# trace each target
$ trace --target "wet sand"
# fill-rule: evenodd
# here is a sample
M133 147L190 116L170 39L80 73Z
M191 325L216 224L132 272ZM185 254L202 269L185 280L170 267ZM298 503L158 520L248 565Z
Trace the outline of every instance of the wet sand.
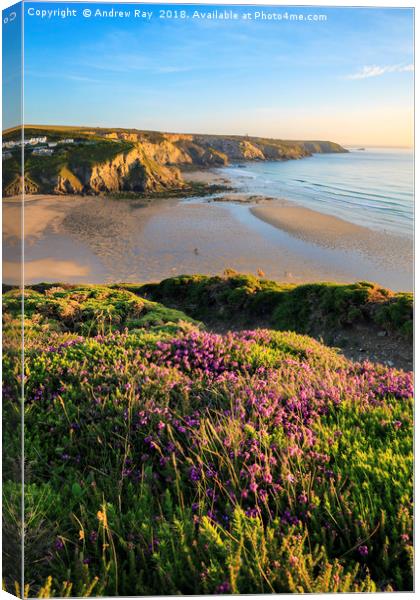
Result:
M77 280L82 281L89 275L89 267L81 265L71 260L58 260L51 258L35 260L25 262L25 278L27 282L54 281L64 282ZM11 261L3 261L3 278L5 282L17 283L19 276L18 270L20 265L15 262Z
M269 278L289 282L342 281L371 280L396 290L409 290L412 286L412 249L409 241L380 233L289 203L228 192L215 198L159 199L146 204L140 200L116 200L100 197L56 196L26 196L25 225L26 284L44 281L89 282L140 282L155 281L182 273L221 274L226 268L256 274L261 271ZM12 199L6 199L3 206L5 241L5 281L12 283L19 266L16 254L19 230L12 222L18 215L18 207Z
M31 243L36 239L44 235L46 227L52 228L58 231L62 220L69 211L85 201L85 197L77 196L41 195L25 195L25 217L24 221L25 239L26 243ZM22 231L22 223L21 219L22 211L22 199L19 197L3 198L3 235L8 238L20 238Z
M222 175L215 170L209 169L181 169L183 177L187 182L196 183L203 183L213 185L230 185L233 183L228 178Z
M324 247L335 249L339 248L359 251L368 256L377 257L382 263L397 267L402 263L411 263L413 259L413 244L409 239L388 233L375 231L349 222L342 219L284 201L275 200L260 206L250 208L252 214L265 222L302 240Z

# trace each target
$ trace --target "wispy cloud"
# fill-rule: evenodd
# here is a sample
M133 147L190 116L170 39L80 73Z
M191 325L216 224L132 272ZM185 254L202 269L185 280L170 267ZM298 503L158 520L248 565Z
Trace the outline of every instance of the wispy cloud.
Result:
M88 76L74 75L67 73L58 72L38 71L27 69L25 72L25 76L28 76L36 78L45 78L54 79L58 81L64 79L72 81L91 83L98 83L102 84L107 82L101 80L92 78Z
M171 66L167 66L165 67L161 67L157 69L157 72L162 73L175 73L188 72L193 70L193 68L191 67L185 67Z
M369 78L381 76L385 74L399 72L407 72L414 71L414 64L408 64L406 65L402 64L393 65L377 66L378 65L365 66L357 72L346 76L346 79L356 80Z

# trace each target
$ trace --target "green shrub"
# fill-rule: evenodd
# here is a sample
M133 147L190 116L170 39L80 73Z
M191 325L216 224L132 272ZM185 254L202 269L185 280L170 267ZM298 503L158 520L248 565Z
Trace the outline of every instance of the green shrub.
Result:
M413 308L412 293L394 293L372 283L362 281L354 284L325 283L300 285L282 284L257 278L253 276L236 274L225 277L210 277L202 275L176 277L165 280L158 284L150 284L136 288L138 293L149 296L154 299L175 305L195 318L211 322L229 322L232 326L243 325L255 325L262 321L280 330L293 330L303 333L319 333L320 329L326 331L339 327L346 327L356 324L377 324L409 336L412 330Z
M412 590L413 395L412 374L372 363L352 363L335 350L309 337L290 331L255 329L221 334L209 333L183 313L140 296L160 291L156 286L55 286L44 284L25 291L25 447L26 597L117 595L403 591ZM386 292L366 283L353 286L283 286L240 275L228 278L179 278L162 283L174 294L179 292L184 306L200 313L209 297L215 309L259 311L260 317L284 305L298 326L303 316L295 307L309 306L321 298L323 315L339 313L343 322L370 303L386 303ZM20 488L18 480L20 401L20 295L12 290L4 293L4 401L6 425L3 429L3 447L14 459L6 464L4 488L5 530L10 541L7 565L18 566ZM4 586L17 594L19 570L11 568Z

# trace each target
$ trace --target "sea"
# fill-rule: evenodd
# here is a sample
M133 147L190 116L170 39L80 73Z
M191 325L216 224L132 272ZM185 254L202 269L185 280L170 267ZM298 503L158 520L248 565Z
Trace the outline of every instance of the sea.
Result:
M304 159L278 162L250 162L225 168L218 172L234 183L238 192L261 196L276 197L367 227L367 233L350 246L338 243L332 246L294 235L259 218L250 210L251 204L227 201L222 198L213 203L209 197L160 199L146 204L136 199L123 201L107 197L37 196L25 199L25 276L27 284L43 281L60 281L80 283L138 282L157 281L176 275L197 273L220 274L229 268L244 273L264 273L268 279L300 283L319 281L352 282L362 280L373 281L395 290L411 290L413 285L413 155L411 151L370 148L341 154L319 154ZM7 284L18 281L20 255L16 229L18 205L11 199L5 199L3 209L4 241L3 270Z
M350 148L348 153L332 154L316 154L311 157L300 160L291 160L279 162L250 162L224 168L224 172L243 192L287 199L317 211L336 216L359 225L412 238L414 222L414 152L408 149L373 148L359 149Z

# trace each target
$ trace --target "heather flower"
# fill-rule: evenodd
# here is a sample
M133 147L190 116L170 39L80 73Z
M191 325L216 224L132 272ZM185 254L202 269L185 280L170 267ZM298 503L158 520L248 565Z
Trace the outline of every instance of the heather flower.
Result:
M273 479L272 474L268 471L264 473L263 480L266 483L272 483Z
M54 548L58 551L62 550L64 547L64 543L62 539L63 538L58 537L55 542L54 544Z
M200 480L201 479L201 475L200 470L195 467L190 468L190 472L189 476L191 480L191 481L196 482Z
M341 566L334 566L329 585L336 590L340 582L341 567L351 586L349 540L361 540L385 511L384 534L389 540L389 564L398 565L402 580L407 581L410 517L408 467L412 375L369 363L353 364L307 338L262 330L221 335L200 331L175 333L154 331L123 334L117 332L80 339L76 344L61 345L61 333L34 357L28 352L28 401L40 426L39 439L48 438L41 447L51 470L69 465L83 473L72 479L88 486L93 472L98 486L89 492L100 502L109 503L108 513L118 554L124 538L136 561L155 575L154 567L171 553L174 517L183 529L194 566L206 576L194 584L199 592L230 593L225 562L235 550L236 511L251 535L260 530L267 543L267 558L272 566L284 564L291 570L325 537L325 561L332 563L338 555ZM209 572L201 566L206 518L207 514L224 546ZM352 481L352 469L359 456L364 456L364 479L373 498L371 513L361 522L358 472ZM87 530L78 540L98 559L97 532ZM133 500L140 509L120 520L120 500L128 510ZM104 504L97 515L100 533L107 527ZM368 546L358 545L355 553L361 561L370 554ZM384 470L384 494L371 485ZM146 523L137 519L144 501L151 517ZM355 585L364 586L365 572L360 569ZM329 505L331 517L326 517L325 506L337 489L337 496ZM161 551L149 560L157 548L156 533L162 538ZM57 390L70 418L66 419L56 396ZM287 549L287 558L276 556L278 546ZM181 496L187 511L179 511L178 500ZM67 520L58 531L72 531ZM316 567L320 573L326 564L322 557ZM384 579L391 575L379 560ZM68 556L54 554L53 561L63 561ZM56 551L64 546L64 540L58 537ZM331 526L336 518L342 535ZM381 537L374 542L380 556ZM121 581L127 575L121 561ZM296 531L305 531L305 538L298 538ZM308 580L316 578L308 566ZM90 518L85 506L81 518ZM377 447L374 443L377 432L381 439ZM143 555L151 539L147 558ZM125 533L135 527L136 535ZM338 515L337 503L344 508ZM61 572L55 563L53 572Z
M97 541L98 537L98 535L96 531L92 531L89 535L89 540L93 543Z
M218 594L226 594L230 592L230 586L229 582L225 581L217 587L216 592Z
M268 494L266 490L260 489L258 495L262 502L266 502L268 497Z

